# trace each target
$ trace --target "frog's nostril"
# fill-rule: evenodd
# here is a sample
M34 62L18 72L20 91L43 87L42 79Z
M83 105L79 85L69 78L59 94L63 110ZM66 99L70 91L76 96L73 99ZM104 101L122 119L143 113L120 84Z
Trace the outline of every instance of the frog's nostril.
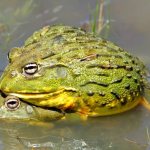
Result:
M15 77L17 74L17 72L13 70L11 73L11 77Z

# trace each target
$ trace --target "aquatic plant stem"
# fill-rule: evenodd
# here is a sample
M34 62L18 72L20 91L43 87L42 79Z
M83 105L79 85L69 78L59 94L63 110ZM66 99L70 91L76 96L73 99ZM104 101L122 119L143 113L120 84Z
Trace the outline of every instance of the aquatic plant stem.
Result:
M100 33L103 27L104 21L103 16L104 4L104 0L100 0L100 4L99 13L98 17L99 15L98 21L97 32Z

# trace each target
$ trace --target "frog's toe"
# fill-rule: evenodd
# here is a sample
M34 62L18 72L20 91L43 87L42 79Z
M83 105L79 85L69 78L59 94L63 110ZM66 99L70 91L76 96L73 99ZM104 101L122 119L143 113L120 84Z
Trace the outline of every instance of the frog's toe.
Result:
M145 98L143 98L145 97L141 98L140 104L141 104L147 109L150 111L150 105L149 101Z

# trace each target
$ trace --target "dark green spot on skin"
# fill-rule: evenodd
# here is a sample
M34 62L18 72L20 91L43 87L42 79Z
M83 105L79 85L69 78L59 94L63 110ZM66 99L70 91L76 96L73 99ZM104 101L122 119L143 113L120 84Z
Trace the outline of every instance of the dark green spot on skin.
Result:
M133 67L131 66L126 66L126 70L131 71L133 70Z
M104 65L100 64L91 64L93 65L88 65L87 68L96 68L96 67L104 69L115 69L113 68L117 66Z
M122 68L127 70L128 71L132 71L133 69L133 67L131 66L122 65L110 64L105 65L101 64L90 64L92 65L88 65L87 68L94 68L98 67L96 68L109 69L118 69Z
M90 91L88 91L87 94L89 96L93 96L94 94L94 92Z
M137 91L139 92L143 91L144 87L145 86L140 85L142 84L137 83Z
M43 60L55 55L53 52L50 52L50 53L42 58Z
M125 64L129 64L129 62L125 60L123 61Z
M105 96L105 93L103 92L99 92L99 95L103 97Z
M138 83L138 79L136 78L134 78L134 82L137 83Z
M113 81L111 82L114 83L121 83L123 79L124 78L119 78L121 79L116 79Z
M95 103L99 103L99 100L95 100Z
M130 84L126 84L128 85L125 85L125 89L129 90L130 88Z
M71 28L66 30L62 33L76 33L77 30L78 32L78 28Z
M35 39L33 39L32 42L25 46L26 47L29 45L37 43L37 40Z
M85 84L79 85L81 86L85 86L89 84L95 84L100 86L107 87L110 85L106 83L102 83L93 81L88 81L90 82L86 82Z
M54 37L53 40L53 44L59 44L65 41L65 39L62 35L58 35Z
M108 50L108 51L116 53L114 52L118 52L118 49L115 49L110 47L106 45L104 46L109 49Z
M107 73L97 73L98 76L102 76L109 77L109 74Z
M69 66L62 64L52 64L48 67L52 68L63 67L69 68L67 67Z
M107 44L107 41L103 39L102 42L105 44Z
M123 105L123 106L127 104L127 100L125 99L121 101L121 105Z
M132 64L135 64L135 60L132 60Z
M121 58L122 60L122 56L118 55L110 54L97 54L97 57L108 57L112 58L110 57Z
M131 78L133 76L130 74L125 75L128 77L126 78Z
M90 55L86 57L80 59L80 61L89 61L97 57L97 54L94 54Z
M140 73L140 69L138 68L136 68L136 72L139 73Z
M122 52L123 50L123 49L119 47L118 50L118 51Z
M120 99L120 95L116 92L115 91L111 91L111 94L115 96L118 100Z
M130 55L132 54L126 53L125 53L125 57L126 56L129 58L133 57Z
M99 106L101 107L105 107L106 105L106 103L104 103Z
M59 61L62 59L62 58L63 57L59 56L56 58L58 62Z
M137 88L137 90L140 91L141 87L138 83Z

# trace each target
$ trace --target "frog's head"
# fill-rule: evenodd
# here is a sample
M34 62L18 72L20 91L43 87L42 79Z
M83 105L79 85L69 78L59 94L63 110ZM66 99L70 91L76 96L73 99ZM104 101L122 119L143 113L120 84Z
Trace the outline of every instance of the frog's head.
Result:
M0 119L18 120L28 120L43 121L47 121L59 119L63 117L64 115L63 113L53 110L45 109L31 105L28 104L22 101L18 98L14 96L8 96L5 98L4 99L1 95L0 98Z
M52 56L52 52L48 49L42 45L36 43L36 44L19 48L13 48L10 52L8 58L9 56L9 64L6 68L0 80L0 87L1 91L7 95L14 95L19 97L20 98L29 99L33 97L36 99L37 98L45 98L46 95L61 90L60 83L65 75L65 73L63 74L64 69L60 74L59 72L58 67L55 62L55 59L51 59L48 57Z
M13 48L10 52L8 56L10 62L0 79L0 91L6 95L13 95L18 97L25 101L26 101L39 106L54 107L59 106L56 108L62 108L63 105L65 110L66 106L71 107L74 100L69 97L70 91L75 90L71 86L73 82L72 70L69 66L70 61L72 57L64 57L64 48L65 42L67 41L64 36L59 32L64 32L65 30L69 31L71 27L55 26L51 28L48 27L44 28L39 31L34 33L32 36L27 39L24 46L19 48Z

